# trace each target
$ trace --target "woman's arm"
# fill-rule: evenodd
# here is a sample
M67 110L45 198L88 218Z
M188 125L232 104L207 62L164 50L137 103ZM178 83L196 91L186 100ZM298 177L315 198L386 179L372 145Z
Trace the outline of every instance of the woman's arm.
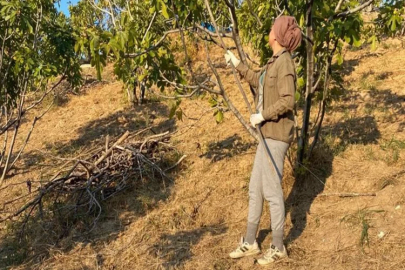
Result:
M255 88L255 92L258 87L259 87L259 83L261 72L255 72L253 71L243 63L240 63L236 68L239 72L252 87Z

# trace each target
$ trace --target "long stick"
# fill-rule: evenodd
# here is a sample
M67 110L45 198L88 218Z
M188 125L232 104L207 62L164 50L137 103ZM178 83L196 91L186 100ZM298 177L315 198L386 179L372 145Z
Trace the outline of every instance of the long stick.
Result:
M124 140L128 138L129 134L130 134L129 131L127 131L120 137L118 141L114 143L114 144L111 148L107 150L105 154L100 157L94 164L94 166L96 166L100 164L104 159L110 155L113 150L115 146L121 144Z
M323 197L336 196L344 198L345 197L353 197L370 196L376 196L376 193L322 193L317 196L319 197Z
M258 132L259 136L259 140L265 148L267 155L269 163L273 164L273 166L277 174L280 179L280 181L282 180L282 176L276 165L275 161L267 144L259 126L258 124L256 127L256 131ZM248 101L246 95L236 74L236 72L235 68L231 63L232 70L239 89L241 92L243 96L250 113L253 114L253 112L249 102ZM213 24L214 24L215 29L219 30L218 29L218 27L216 23L209 4L208 0L205 0L205 4L207 8ZM226 48L225 44L222 38L219 35L219 38L224 48Z

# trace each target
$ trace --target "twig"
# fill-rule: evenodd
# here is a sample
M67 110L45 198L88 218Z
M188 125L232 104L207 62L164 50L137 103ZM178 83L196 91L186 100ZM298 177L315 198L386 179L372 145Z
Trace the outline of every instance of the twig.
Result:
M107 152L108 151L109 139L109 135L106 136L105 150Z
M157 13L155 11L153 15L153 16L145 33L143 37L142 42L143 42L146 37L146 36L150 29L152 25Z
M334 196L343 197L341 198L349 197L353 197L370 196L376 196L376 193L322 193L317 196L319 197Z
M93 168L98 166L101 162L111 154L115 146L121 144L124 140L128 138L129 134L130 134L129 131L126 131L118 140L118 141L114 143L114 144L111 148L106 151L106 153L99 158L90 169L94 169Z
M145 50L140 52L134 53L132 53L126 54L127 59L128 58L135 58L147 53L155 49L160 46L162 42L166 39L168 35L173 33L177 33L181 30L179 29L173 29L175 30L171 30L164 32L164 34L156 43ZM191 29L194 27L190 27L186 29Z
M250 0L246 0L247 4L248 2L248 7L250 12L254 18L255 18L258 23L260 27L263 27L263 24L258 16L254 11L252 7L251 2Z
M340 9L342 4L343 4L344 0L340 0L335 9L335 13L339 12Z
M198 24L194 24L195 27L203 31L212 37L219 37L228 38L232 38L232 35L224 33L219 33L219 31L216 32L218 33L214 33L205 28Z
M147 142L151 140L152 139L163 137L169 134L169 131L159 134L155 135L153 135L145 139L141 146L140 145L140 150L138 151L142 152L143 148Z
M364 9L373 3L374 0L370 0L353 9L345 11L346 12L337 13L329 18L328 21L329 22L333 20L333 19L345 17L351 14L355 13Z
M188 155L183 155L174 165L164 170L164 172L170 171L171 170L178 166L187 156Z
M258 66L260 66L260 64L250 57L249 54L246 53L246 56L249 61Z

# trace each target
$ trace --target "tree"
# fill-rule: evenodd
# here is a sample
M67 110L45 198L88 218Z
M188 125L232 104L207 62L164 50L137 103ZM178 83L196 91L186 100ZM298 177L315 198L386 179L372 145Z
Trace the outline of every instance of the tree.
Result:
M224 49L228 49L222 39L231 38L242 62L249 64L250 57L243 50L242 43L252 46L260 57L261 65L271 56L271 51L267 44L269 30L275 18L281 15L292 15L296 17L304 35L304 42L295 55L298 75L296 99L299 107L303 109L301 127L297 126L297 165L301 166L310 155L317 143L328 104L336 97L340 86L340 77L333 64L341 65L344 61L342 54L344 45L356 47L369 43L374 50L379 39L388 35L398 34L403 28L404 1L316 1L310 0L276 1L247 0L242 2L232 0L214 1L203 0L183 1L178 0L112 1L100 1L88 0L96 8L103 11L108 18L110 40L105 55L112 49L115 54L116 72L126 85L133 85L133 81L147 79L149 85L156 84L162 89L166 86L174 86L173 98L178 100L172 110L171 116L179 109L180 99L191 96L200 91L209 92L217 101L220 96L233 113L254 137L260 138L232 103L216 69L211 63L209 49L206 42L210 41ZM216 80L198 81L187 54L185 39L185 33L203 41L206 45L208 63ZM185 61L182 65L175 62L166 38L171 33L179 33L183 45ZM373 4L379 7L374 17L372 27L365 26L361 11ZM318 114L312 126L310 121L314 101L319 104ZM232 68L235 79L248 108L249 103L233 67ZM200 26L201 22L211 22L215 27L215 33ZM224 33L224 26L232 24L232 33ZM142 10L138 18L134 22L132 13L138 10ZM216 115L218 120L222 120L222 109L218 108ZM141 76L130 73L135 69L142 69ZM176 71L176 76L170 78L167 71ZM136 33L132 33L130 29L136 29ZM149 14L146 8L150 3ZM309 146L310 138L314 139Z
M44 99L65 79L73 86L79 85L81 81L80 68L74 49L75 41L72 35L72 29L64 16L58 14L54 6L54 0L43 0L23 1L13 0L11 1L0 1L0 98L1 104L0 133L4 138L4 143L0 152L1 184L9 170L13 167L23 151L36 123L50 109L51 105L34 118L31 129L26 136L25 144L21 145L16 154L13 154L15 143L21 123L27 112L39 106Z

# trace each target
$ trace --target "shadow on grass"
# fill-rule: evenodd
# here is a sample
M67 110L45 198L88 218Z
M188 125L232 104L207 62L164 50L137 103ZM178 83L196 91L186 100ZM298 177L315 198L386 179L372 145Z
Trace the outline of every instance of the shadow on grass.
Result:
M196 245L206 234L213 236L224 234L227 230L227 227L220 225L212 225L204 227L198 229L187 231L181 231L174 234L164 234L160 237L160 241L153 246L154 255L164 259L163 268L166 269L176 269L181 268L186 261L191 259L194 255L191 251L192 246Z
M310 170L310 171L302 167L296 174L296 178L290 193L285 202L286 213L290 212L292 226L285 238L286 246L298 239L304 231L307 225L307 219L308 215L311 215L310 210L312 203L319 194L323 192L327 179L332 173L332 167L334 156L333 151L326 145L321 145L315 149L309 163L304 166Z
M330 136L338 140L332 141L322 140L314 150L310 159L305 165L296 171L296 178L291 191L287 198L285 203L286 209L286 213L290 212L291 217L292 227L285 239L287 244L291 243L301 236L307 225L307 218L310 213L311 206L316 197L323 192L327 180L332 173L334 156L339 153L337 150L344 148L351 144L376 144L381 135L377 127L376 122L373 117L365 116L367 117L352 118L333 126L325 126L323 130L323 137Z
M98 208L89 206L77 207L80 203L80 199L84 191L80 190L74 193L64 190L56 194L50 194L42 200L42 208L37 207L28 220L23 217L17 221L4 223L7 232L0 241L0 268L21 267L29 267L42 262L50 256L50 249L68 252L78 243L91 244L97 242L97 244L114 240L125 228L130 222L144 215L169 197L176 178L181 172L181 166L177 166L169 172L170 180L152 172L139 177L139 173L135 173L126 180L129 187L116 195L107 199L106 192L110 191L108 186L103 189L97 197L102 209L101 214L95 226L93 222L99 213ZM142 106L113 114L107 117L89 122L86 126L80 128L78 138L67 143L53 145L50 151L56 156L74 155L79 149L88 149L95 145L104 145L105 137L116 138L126 131L135 132L153 124L155 118L159 116L167 116L168 111L167 107L161 104L147 104ZM174 150L169 150L154 162L163 169L170 168L178 161L180 153ZM174 120L165 120L142 136L147 136L175 129ZM25 165L29 166L36 162L45 160L37 153L32 152L26 155ZM134 165L130 170L136 171L140 168ZM35 186L33 190L39 187ZM102 262L102 258L98 261Z
M346 60L343 62L343 66L341 70L342 75L347 76L351 74L355 69L356 67L360 65L361 60L372 57L380 56L378 53L368 52L364 53L362 53L359 58L354 59ZM336 63L334 66L333 64L333 69L336 70L336 68L340 68L339 67Z
M352 111L358 109L361 104L364 104L366 114L370 115L377 110L381 112L386 112L392 115L392 121L399 121L398 117L405 115L405 95L400 95L393 93L391 89L387 89L379 90L376 89L368 91L362 93L355 91L350 91L350 94L342 98L340 102L344 103L337 106L333 106L330 110L337 110L341 112L348 110ZM353 99L356 102L352 103Z
M355 144L360 144L364 145L373 144L377 144L379 139L381 138L381 135L374 117L372 116L365 116L363 117L351 118L333 125L327 125L322 128L322 139L327 142L331 150L335 150L334 153L337 154L345 150L347 146Z
M211 162L217 162L224 159L239 155L248 151L252 146L256 145L255 143L243 142L239 135L236 134L223 140L219 142L211 142L208 146L207 151L200 156L211 160Z

